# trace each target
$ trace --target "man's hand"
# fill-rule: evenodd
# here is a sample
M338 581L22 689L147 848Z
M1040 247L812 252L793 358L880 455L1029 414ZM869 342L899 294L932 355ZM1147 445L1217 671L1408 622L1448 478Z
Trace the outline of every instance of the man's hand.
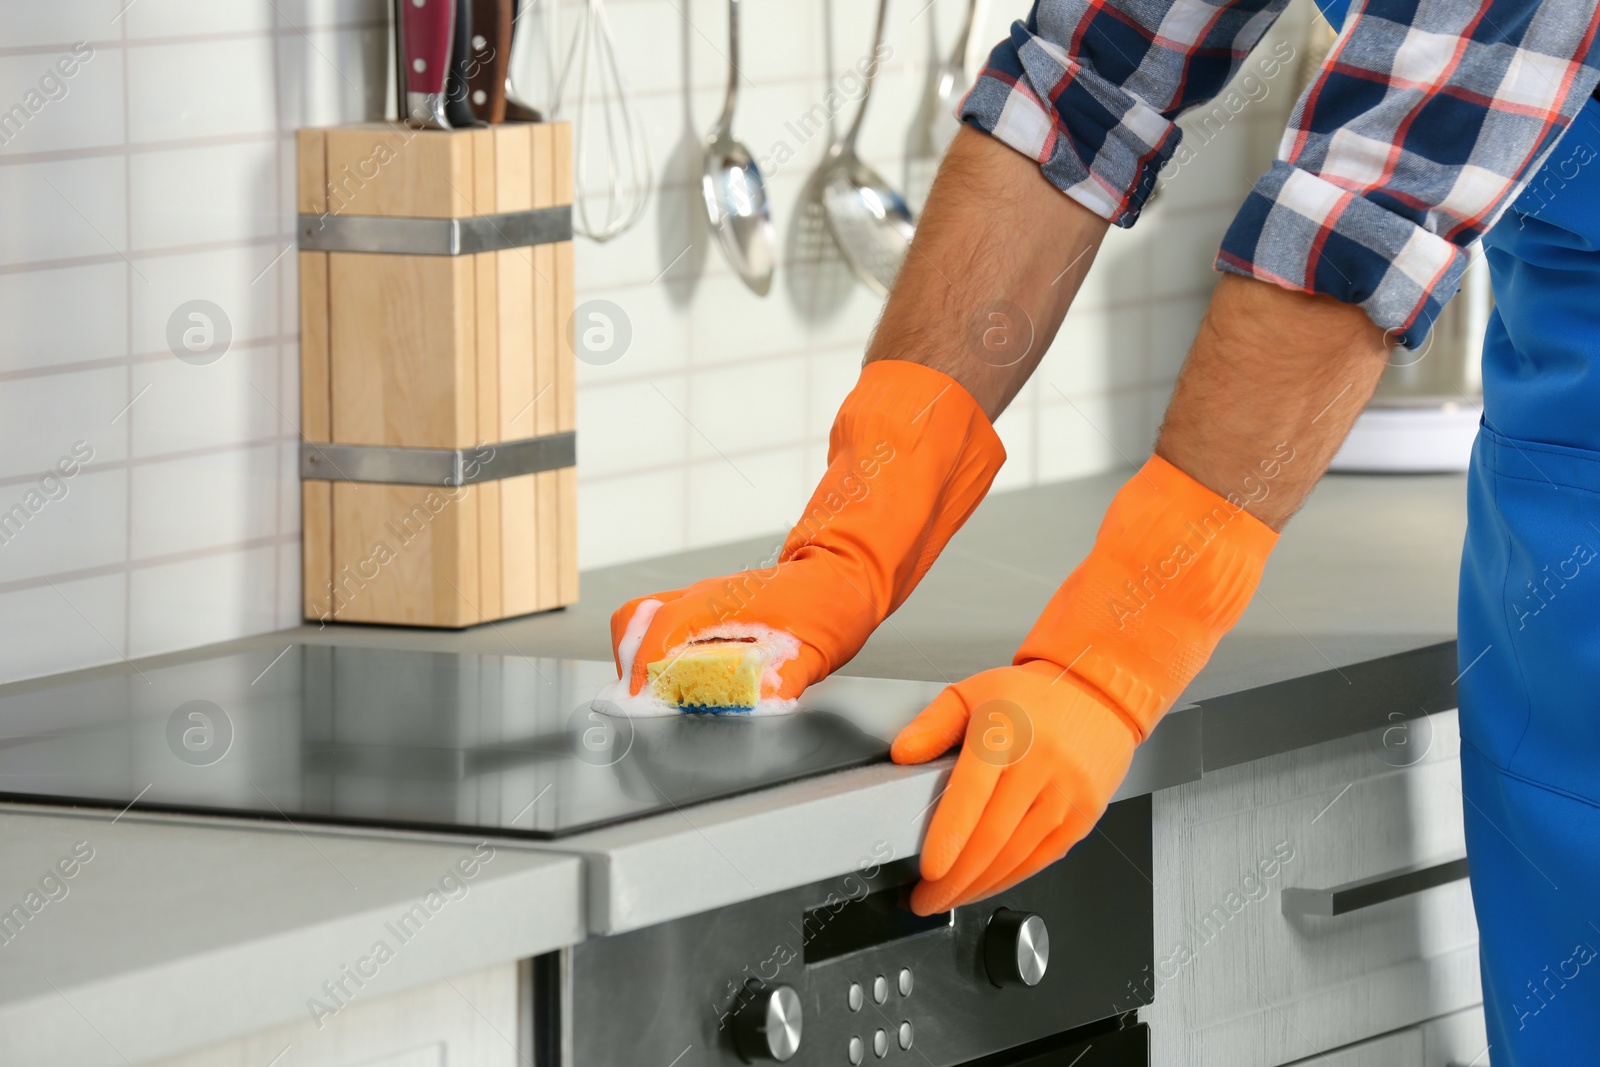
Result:
M910 592L945 543L981 498L1004 456L990 423L1019 391L1044 353L1094 256L1108 223L1052 187L1035 164L989 137L964 127L948 151L907 257L868 350L862 381L834 425L827 473L774 565L631 601L613 615L612 636L619 671L629 671L631 693L641 692L649 665L706 636L762 626L797 638L800 652L779 668L779 689L762 695L790 698L852 657L875 628ZM858 464L886 447L893 455L873 477L865 477ZM651 599L662 603L624 646L639 607Z
M619 674L628 673L630 694L642 692L650 664L670 659L692 643L712 638L773 638L794 650L763 686L762 699L790 699L852 658L876 627L908 596L946 543L980 501L1004 459L1004 451L987 417L970 395L947 375L912 362L884 360L870 364L841 408L830 435L829 467L773 565L627 603L612 618L612 636Z
M988 671L951 687L895 740L896 762L924 762L964 738L962 756L929 827L913 907L924 913L983 898L1052 863L1092 829L1128 768L1133 747L1148 734L1246 606L1275 537L1317 481L1374 388L1388 353L1384 337L1360 309L1251 280L1224 276L1189 356L1153 458L1114 500L1091 555L1063 585L1017 655L1016 666ZM1032 748L995 757L995 714L1033 732Z
M773 567L706 579L685 588L654 593L627 602L612 614L611 631L619 678L626 676L630 695L638 695L646 685L649 665L664 661L693 642L719 639L760 639L769 631L794 639L786 657L776 664L775 684L764 679L762 699L791 700L829 672L833 655L848 658L872 630L868 612L848 609L830 614L826 591L847 593L846 606L860 600L827 558L776 563ZM811 621L831 623L832 635L812 632Z
M1136 745L1144 740L1248 604L1277 535L1242 507L1205 487L1161 458L1153 456L1114 497L1089 555L1062 584L1008 667L985 672L948 688L896 738L892 752L898 762L921 762L943 752L965 734L964 748L929 828L920 862L923 882L913 891L913 909L925 914L988 896L1056 860L1092 829L1127 771Z
M927 762L961 742L962 750L924 841L921 864L922 881L913 891L911 903L917 914L932 914L997 893L1055 862L1092 830L1127 771L1139 736L1129 722L1063 667L1043 659L986 671L948 688L895 739L891 757L900 764Z

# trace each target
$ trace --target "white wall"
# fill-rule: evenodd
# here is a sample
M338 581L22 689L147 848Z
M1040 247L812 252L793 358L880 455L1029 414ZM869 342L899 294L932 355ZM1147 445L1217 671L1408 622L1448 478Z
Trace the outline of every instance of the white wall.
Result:
M388 90L385 0L0 0L0 121L14 103L35 111L0 135L0 511L35 508L16 530L0 528L0 681L21 678L289 626L298 621L297 324L292 202L293 129L382 115ZM740 134L760 157L784 140L797 156L769 176L784 258L771 296L758 300L733 277L697 219L697 143L719 110L725 75L725 6L718 0L612 0L609 11L625 73L639 97L660 180L641 225L607 246L580 243L578 300L609 299L630 318L634 342L615 364L579 367L581 563L588 568L776 530L789 524L821 468L831 414L851 383L880 305L796 219L801 187L827 147L822 135L803 142L784 127L817 103L870 44L872 6L859 0L746 0ZM1182 170L1139 228L1114 234L1045 366L999 423L1011 457L998 485L1011 488L1089 473L1142 455L1212 282L1208 260L1242 192L1268 156L1289 104L1290 72ZM933 163L907 154L934 44L945 52L962 0L891 0L888 59L860 142L864 156L893 180L916 189ZM196 298L216 303L232 327L229 351L205 366L176 359L166 337L175 311ZM985 35L996 40L1021 5L992 12ZM50 70L80 43L72 77L52 82ZM568 2L559 27L570 34L583 7ZM73 477L40 479L65 458Z
M297 618L298 551L296 285L290 253L292 129L364 113L363 48L383 60L381 4L302 1L73 0L70 4L9 0L0 5L0 121L14 104L44 104L25 121L0 130L0 426L0 513L29 502L44 505L0 545L0 678L11 679L153 653L292 624ZM166 341L167 321L179 304L205 298L224 308L233 335L228 353L208 366L177 360ZM47 484L59 499L28 495L73 446L93 456L72 479ZM93 52L60 87L48 79L54 63L82 40ZM381 101L385 77L372 74Z
M633 348L615 364L579 367L580 487L584 566L589 567L784 529L821 473L832 414L853 383L881 301L850 279L830 246L807 238L801 190L828 147L823 136L801 144L788 126L836 87L838 74L869 52L876 5L872 2L744 0L744 84L735 129L757 157L776 157L780 142L798 154L769 178L785 259L768 298L756 298L736 279L698 222L698 141L718 116L725 82L725 4L719 0L612 0L611 9L622 56L650 133L663 182L639 228L608 246L580 246L578 301L604 296L625 310L634 328ZM1180 172L1138 228L1114 234L1042 370L999 422L1010 457L996 487L1018 487L1091 473L1147 453L1157 420L1214 279L1209 263L1234 207L1271 155L1291 100L1293 69L1274 78L1267 96L1245 109ZM890 0L888 41L894 52L883 67L859 144L866 160L905 189L924 187L935 163L909 152L933 59L947 53L964 6L962 0ZM1027 3L991 0L983 40L998 41Z

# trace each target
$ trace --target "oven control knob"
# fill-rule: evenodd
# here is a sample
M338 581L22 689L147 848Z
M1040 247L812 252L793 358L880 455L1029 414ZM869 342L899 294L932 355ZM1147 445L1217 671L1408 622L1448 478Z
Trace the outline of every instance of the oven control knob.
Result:
M798 994L789 985L779 985L758 991L735 1016L734 1033L736 1047L743 1058L750 1062L769 1061L786 1062L799 1051L802 1033L802 1005Z
M1035 913L1000 908L990 917L983 940L983 954L986 971L992 983L997 986L1037 986L1042 980L1049 964L1049 934L1043 918Z

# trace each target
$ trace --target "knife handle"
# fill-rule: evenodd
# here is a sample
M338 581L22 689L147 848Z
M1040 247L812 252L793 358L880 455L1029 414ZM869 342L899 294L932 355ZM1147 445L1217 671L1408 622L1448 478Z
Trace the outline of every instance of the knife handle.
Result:
M472 23L474 31L468 84L470 101L478 118L490 124L504 122L506 107L506 84L509 68L514 10L514 0L473 0Z
M451 71L446 87L445 112L451 128L470 128L482 125L474 113L470 98L469 82L473 50L471 39L474 32L472 6L472 0L455 0L455 20L451 52Z
M405 43L406 85L409 92L432 95L443 94L449 72L454 22L454 0L399 0L403 22L402 31Z

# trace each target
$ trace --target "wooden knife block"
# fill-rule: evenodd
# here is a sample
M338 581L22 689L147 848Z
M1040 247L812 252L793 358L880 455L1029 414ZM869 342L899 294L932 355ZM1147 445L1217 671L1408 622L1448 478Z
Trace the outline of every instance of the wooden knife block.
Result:
M568 324L574 308L572 240L456 255L306 250L304 232L314 216L459 219L571 204L570 128L561 122L450 131L418 131L383 123L298 131L298 206L303 234L299 253L303 447L314 462L317 444L472 450L473 457L493 457L496 444L574 430L574 366ZM308 620L462 627L577 602L576 471L570 466L464 485L395 484L330 477L303 481L304 611Z

